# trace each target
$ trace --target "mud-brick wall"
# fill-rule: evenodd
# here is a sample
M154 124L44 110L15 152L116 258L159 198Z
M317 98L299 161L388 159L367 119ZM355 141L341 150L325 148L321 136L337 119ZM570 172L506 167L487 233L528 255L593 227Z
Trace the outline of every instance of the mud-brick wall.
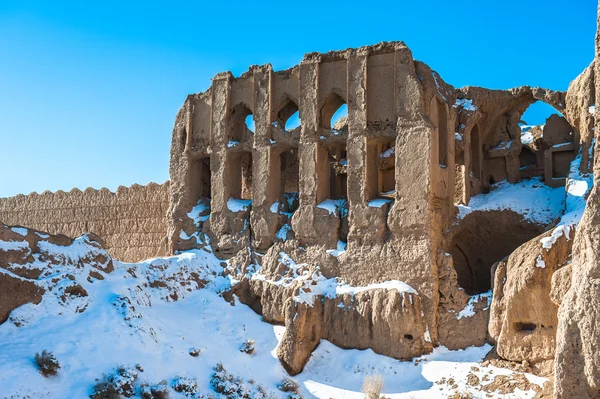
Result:
M41 194L34 193L7 198L0 198L0 222L10 225L20 225L48 232L52 234L62 234L73 237L89 232L95 233L103 238L107 250L115 259L131 262L157 256L166 255L167 214L169 197L169 182L160 185L152 183L146 186L134 185L130 187L119 187L114 193L105 188L98 190L88 188L83 191L75 188L69 192L58 191L54 193L47 191Z

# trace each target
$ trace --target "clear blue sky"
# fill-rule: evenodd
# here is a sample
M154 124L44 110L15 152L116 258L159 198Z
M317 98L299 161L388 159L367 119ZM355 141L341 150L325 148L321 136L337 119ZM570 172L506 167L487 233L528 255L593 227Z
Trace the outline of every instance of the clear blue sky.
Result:
M216 72L230 70L237 76L250 65L270 63L278 70L297 64L305 52L347 48L393 40L404 40L419 60L425 61L454 86L477 85L492 88L508 88L525 84L563 90L593 60L596 13L596 0L521 0L454 2L445 0L345 1L244 1L96 1L0 0L0 197L37 191L92 187L99 188L167 180L172 122L187 94L206 90ZM543 106L528 113L528 123L542 123L549 112Z

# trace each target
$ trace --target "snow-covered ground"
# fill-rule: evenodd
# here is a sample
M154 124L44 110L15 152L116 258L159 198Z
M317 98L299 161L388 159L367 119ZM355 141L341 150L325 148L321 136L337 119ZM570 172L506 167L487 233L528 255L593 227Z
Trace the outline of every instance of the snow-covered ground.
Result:
M103 274L104 280L86 279L86 273L75 273L75 279L90 295L63 301L49 291L39 305L24 305L13 312L11 319L19 321L20 327L9 321L0 326L0 398L88 398L96 380L113 373L120 366L134 370L137 365L141 366L134 384L138 392L142 383L156 384L166 381L171 399L187 397L172 390L173 383L180 378L196 381L200 394L188 398L212 394L219 399L210 383L217 363L250 386L260 385L277 397L289 397L276 387L287 375L274 354L285 328L267 324L249 308L236 301L235 305L226 302L220 294L229 288L229 280L221 276L222 264L208 249L187 252L174 257L151 260L137 264L115 263L115 272ZM404 362L376 354L370 350L342 350L324 340L313 354L303 373L295 377L304 398L362 398L361 386L366 376L376 374L383 376L385 396L391 398L440 398L455 392L468 392L486 397L480 386L471 386L466 382L475 375L484 384L491 382L495 376L513 374L508 370L478 364L492 347L487 346L459 351L438 348L431 354L410 362ZM39 373L34 362L34 354L48 349L55 355L61 367L56 377L45 378ZM251 355L239 350L247 340L254 341L254 351ZM525 392L517 390L509 397L520 398L533 397L533 390ZM545 379L527 375L531 382L542 385ZM198 279L209 283L199 289ZM200 351L197 358L189 354Z

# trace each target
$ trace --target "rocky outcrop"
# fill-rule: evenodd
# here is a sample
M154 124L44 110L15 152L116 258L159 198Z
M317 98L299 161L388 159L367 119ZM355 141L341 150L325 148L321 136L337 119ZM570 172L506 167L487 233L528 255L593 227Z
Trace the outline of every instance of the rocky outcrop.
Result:
M506 261L499 262L495 269L493 293L489 327L489 334L495 343L498 355L505 359L518 362L526 361L533 364L553 359L554 355L556 329L558 324L557 313L558 307L551 299L552 280L554 273L570 261L572 242L563 234L556 239L553 235L553 231L549 231L525 243L512 253Z
M556 292L563 292L567 286L571 286L561 300L558 315L559 322L557 330L555 366L555 398L596 398L600 396L600 355L598 357L600 337L600 194L597 186L595 186L588 200L587 208L579 225L574 245L572 273L570 284L566 275L562 280L567 280L563 284L556 280ZM600 173L596 172L596 179L600 177ZM600 170L596 163L596 171Z
M45 291L43 288L30 281L18 277L0 269L0 300L0 324L4 323L12 310L27 303L39 304Z
M420 298L414 291L402 291L395 289L374 288L363 291L332 296L316 295L308 301L292 297L286 301L285 314L286 331L277 352L278 357L288 372L293 375L300 373L322 338L342 348L371 349L377 353L381 353L399 359L407 360L432 351L432 345L430 336L423 319Z
M0 225L0 324L6 321L12 311L18 307L27 303L39 304L45 292L52 291L63 303L72 297L87 297L87 293L75 280L75 274L82 274L88 281L105 279L103 274L113 272L113 262L103 247L101 239L91 233L74 239L61 235L52 235L31 229L14 226ZM85 304L77 309L83 311ZM19 321L14 321L17 326Z
M572 269L570 275L561 276L555 279L555 298L560 301L555 364L554 397L559 399L572 398L600 398L600 359L598 342L600 342L600 193L597 183L589 196L584 214L579 224L577 234L574 241ZM596 54L594 64L580 76L578 85L587 89L581 91L587 99L595 99L595 105L600 101L600 61L600 2L598 12L596 43ZM600 121L597 109L589 109L589 113L594 113L595 131L591 125L590 116L585 113L585 103L579 113L587 117L586 147L591 146L593 136L596 142L593 169L595 182L600 178L600 160L598 149Z

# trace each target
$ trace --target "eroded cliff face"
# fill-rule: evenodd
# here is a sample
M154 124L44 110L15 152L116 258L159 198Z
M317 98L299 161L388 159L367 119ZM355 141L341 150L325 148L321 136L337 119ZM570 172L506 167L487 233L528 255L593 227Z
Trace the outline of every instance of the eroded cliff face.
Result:
M569 287L561 301L558 316L559 322L558 326L555 365L555 398L597 398L600 394L600 356L598 356L600 337L600 197L596 186L590 196L584 216L579 226L574 246L573 264L570 279L568 275L560 277L564 281L561 285Z
M506 261L499 262L495 268L493 294L489 330L489 334L495 343L498 355L505 359L517 362L540 363L554 359L555 337L558 324L557 314L558 306L551 300L552 280L556 271L570 264L572 240L563 234L552 242L552 230L536 237L513 252Z
M93 234L87 234L76 239L72 239L63 235L54 235L31 229L0 224L0 294L0 324L6 321L12 311L18 307L27 303L39 304L45 292L51 291L65 303L72 297L77 298L87 297L87 292L75 282L73 274L80 274L89 281L103 279L105 274L113 271L112 259L105 250L101 239ZM11 321L18 326L20 322L17 316ZM78 310L83 311L86 305L82 305Z
M566 272L556 278L555 287L557 301L560 301L555 364L555 382L554 386L556 398L600 398L600 358L599 354L600 330L600 194L597 184L590 194L585 212L578 229L573 251L573 263L570 273ZM592 70L586 72L597 77L600 70L600 33L596 35L596 60ZM600 162L596 146L594 161L594 179L600 178ZM600 79L596 79L595 84L596 105L599 100ZM600 121L597 117L594 134L597 144ZM597 23L600 29L600 12Z

